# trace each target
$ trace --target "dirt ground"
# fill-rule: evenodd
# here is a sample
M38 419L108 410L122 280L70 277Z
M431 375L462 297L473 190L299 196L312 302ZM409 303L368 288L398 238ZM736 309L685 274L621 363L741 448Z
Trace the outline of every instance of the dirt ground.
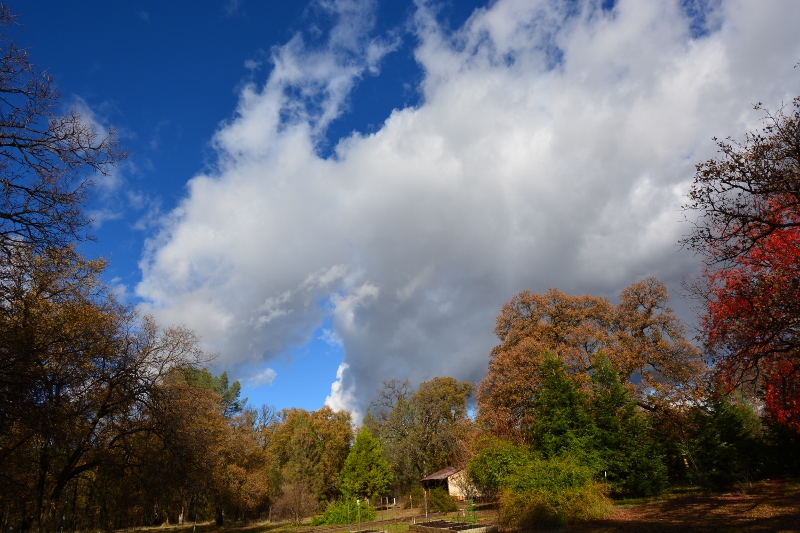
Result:
M567 527L561 531L582 532L623 533L644 532L665 533L694 531L703 532L800 532L800 480L766 480L751 485L736 492L713 495L690 490L673 494L664 500L628 506L619 506L611 516L605 519Z
M760 481L734 492L722 494L707 494L698 489L676 490L664 497L653 501L621 502L609 518L550 530L550 533L575 532L624 533L731 532L764 533L800 532L800 479ZM236 525L217 528L211 523L196 526L196 533L345 533L356 528L344 526L340 528L312 528L307 525L296 528L287 523ZM363 530L387 530L393 533L402 533L408 530L408 523L392 521L390 526L380 522L360 525ZM172 529L173 533L193 533L193 526ZM152 528L146 531L165 533L170 530L163 528ZM489 513L484 512L482 518L491 520Z

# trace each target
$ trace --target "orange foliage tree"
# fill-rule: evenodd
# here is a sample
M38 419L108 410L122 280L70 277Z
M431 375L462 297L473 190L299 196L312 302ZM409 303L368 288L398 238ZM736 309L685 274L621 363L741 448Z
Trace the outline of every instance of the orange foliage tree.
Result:
M38 256L19 246L4 267L4 283L0 284L0 412L0 495L8 505L8 515L23 528L56 529L57 520L63 520L68 489L78 492L78 485L100 467L123 455L129 438L153 430L152 419L148 416L161 384L174 366L195 364L204 357L194 334L184 328L160 328L149 318L140 319L132 311L117 303L99 279L103 262L84 260L70 248L59 250L49 249Z
M526 291L519 293L503 306L498 316L495 332L502 342L491 351L487 377L479 384L478 401L480 420L494 429L499 435L517 439L525 439L526 428L530 427L531 406L540 386L538 370L548 352L559 356L578 383L588 388L596 354L603 353L624 382L636 381L628 384L641 406L651 409L666 401L674 401L698 390L695 381L702 371L703 363L698 351L685 337L685 327L667 304L669 298L667 288L659 279L649 277L622 290L619 304L614 305L606 298L587 295L568 295L551 288L544 294L536 294Z
M293 502L292 509L300 500L297 491L301 488L308 491L312 500L316 502L333 501L339 494L339 474L349 453L353 437L350 413L343 411L334 411L327 405L318 410L310 412L299 408L284 409L278 413L275 420L263 428L264 447L271 457L269 476L276 491L275 498Z

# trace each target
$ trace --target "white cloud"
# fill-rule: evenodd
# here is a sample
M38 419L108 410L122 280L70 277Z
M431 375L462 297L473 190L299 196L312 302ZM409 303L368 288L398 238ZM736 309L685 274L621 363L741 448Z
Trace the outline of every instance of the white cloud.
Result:
M255 365L306 341L328 317L346 355L326 404L353 409L366 405L382 379L397 377L420 381L440 374L477 381L485 372L495 316L503 302L522 289L540 291L554 285L566 291L613 294L645 275L655 275L672 284L698 269L698 260L675 246L687 228L679 211L696 163L715 155L712 136L741 135L759 124L751 104L761 100L773 108L795 97L798 73L792 67L800 56L800 3L725 1L704 18L709 34L693 38L697 26L675 1L619 1L612 13L587 0L571 11L558 1L500 0L474 13L464 26L451 35L439 27L428 5L420 1L414 27L419 44L414 54L425 73L419 89L424 99L417 107L395 110L376 133L342 138L330 160L319 157L317 147L327 126L346 109L349 94L361 76L377 70L392 40L372 38L371 2L340 1L324 3L338 19L323 48L311 48L299 35L272 53L273 69L264 86L248 85L242 91L235 118L221 128L213 140L221 158L219 171L192 178L187 196L150 241L142 261L143 280L136 290L159 320L193 325L225 363Z
M224 5L224 12L226 17L233 17L241 15L243 12L242 3L243 5L243 0L227 0Z
M252 387L259 386L268 386L272 385L277 375L276 371L268 367L263 370L250 377L246 378L247 384Z
M258 70L262 65L261 61L250 59L248 59L244 61L244 66L247 70L254 71Z
M322 328L321 334L318 338L330 346L336 348L341 349L343 346L343 342L340 336L336 332L335 330L327 328Z
M325 399L325 404L335 411L344 410L349 410L353 417L352 421L354 426L359 426L363 418L363 414L357 405L357 400L353 394L352 387L343 386L344 373L350 367L345 363L341 363L337 369L336 380L331 386L331 394Z
M119 277L114 277L110 282L110 288L112 292L119 302L124 303L128 303L129 296L127 284L126 286Z

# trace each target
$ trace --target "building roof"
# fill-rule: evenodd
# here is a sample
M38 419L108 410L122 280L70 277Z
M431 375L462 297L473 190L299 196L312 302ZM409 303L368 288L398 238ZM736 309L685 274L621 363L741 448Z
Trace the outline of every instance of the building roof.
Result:
M428 481L441 480L446 479L455 474L463 470L463 468L455 467L447 467L430 475L422 479L421 481Z

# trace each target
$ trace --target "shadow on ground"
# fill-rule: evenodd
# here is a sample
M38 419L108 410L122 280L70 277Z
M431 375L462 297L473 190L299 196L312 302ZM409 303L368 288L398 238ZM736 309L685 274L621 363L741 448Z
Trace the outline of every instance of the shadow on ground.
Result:
M661 501L617 509L610 518L565 527L561 531L621 533L646 532L665 533L693 531L700 532L800 532L800 480L768 480L754 484L743 491L714 495L680 495Z

